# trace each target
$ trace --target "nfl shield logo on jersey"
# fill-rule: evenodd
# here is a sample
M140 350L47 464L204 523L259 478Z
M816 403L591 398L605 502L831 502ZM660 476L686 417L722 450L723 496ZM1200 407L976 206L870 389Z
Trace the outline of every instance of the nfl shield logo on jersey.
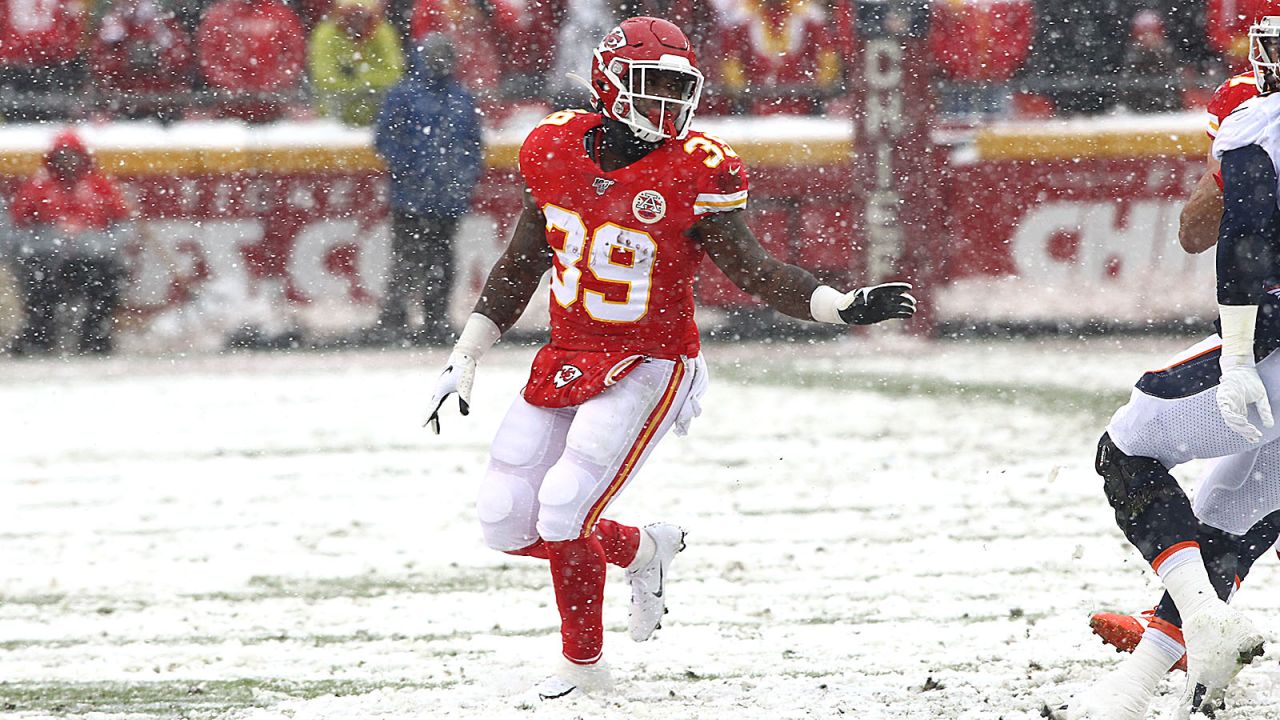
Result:
M576 366L569 364L564 364L557 372L553 381L557 388L563 388L574 381L583 376L583 372Z
M637 194L633 201L633 213L637 219L646 224L652 224L658 222L665 216L666 208L665 198L655 190L644 190Z
M597 196L602 196L616 181L605 178L596 178L592 184L596 192Z

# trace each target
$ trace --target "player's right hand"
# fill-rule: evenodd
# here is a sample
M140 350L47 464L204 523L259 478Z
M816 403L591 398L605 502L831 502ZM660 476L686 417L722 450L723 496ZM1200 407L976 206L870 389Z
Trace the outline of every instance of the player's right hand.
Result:
M455 351L450 355L446 367L437 380L430 404L431 412L424 426L429 426L437 436L440 432L439 414L444 403L450 395L457 393L460 414L464 416L469 414L470 397L476 368L476 360L469 355Z
M1224 357L1224 367L1217 391L1217 403L1223 419L1227 426L1250 443L1258 443L1262 437L1262 432L1248 420L1249 405L1256 405L1263 427L1269 428L1275 425L1266 390L1252 362L1230 363Z

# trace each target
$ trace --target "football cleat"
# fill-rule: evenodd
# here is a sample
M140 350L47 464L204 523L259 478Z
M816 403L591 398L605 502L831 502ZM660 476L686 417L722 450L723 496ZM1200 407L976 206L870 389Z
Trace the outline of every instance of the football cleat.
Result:
M1158 682L1149 682L1122 668L1111 672L1095 683L1068 704L1050 713L1051 720L1143 720L1156 693Z
M1208 605L1184 621L1183 630L1186 641L1188 660L1187 684L1176 717L1185 720L1194 712L1201 712L1212 717L1215 708L1222 703L1226 688L1244 666L1263 654L1263 638L1248 618L1238 611L1219 601Z
M1097 612L1090 617L1090 625L1092 632L1101 638L1104 643L1115 648L1117 652L1131 653L1137 646L1146 630L1143 620L1131 615L1106 612ZM1180 670L1185 672L1187 668L1185 655L1172 666L1171 670ZM1141 613L1148 623L1154 621L1154 609ZM1182 641L1180 635L1174 635L1166 629L1165 633L1177 640Z
M537 684L534 689L539 700L546 701L561 699L581 694L591 695L605 693L613 688L613 679L608 666L603 660L590 664L578 664L562 658L555 672Z
M627 569L626 574L632 593L629 620L629 630L632 639L637 642L646 641L661 625L661 620L666 611L665 580L674 556L685 548L685 532L680 527L665 523L655 523L641 529L653 540L655 547L654 555L648 562L636 569Z

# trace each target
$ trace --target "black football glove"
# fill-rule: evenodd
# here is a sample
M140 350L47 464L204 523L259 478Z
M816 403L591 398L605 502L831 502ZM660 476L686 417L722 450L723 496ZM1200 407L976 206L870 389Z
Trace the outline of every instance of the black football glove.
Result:
M912 317L916 310L916 300L909 292L912 288L911 284L904 282L893 282L862 288L846 295L849 303L839 309L839 315L846 324L855 325L868 325L891 319L904 319Z

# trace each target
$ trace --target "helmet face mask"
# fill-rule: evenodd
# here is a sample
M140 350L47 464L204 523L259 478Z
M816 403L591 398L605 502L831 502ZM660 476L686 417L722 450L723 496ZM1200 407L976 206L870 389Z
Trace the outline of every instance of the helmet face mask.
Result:
M606 114L631 128L636 135L647 142L658 142L671 138L684 138L700 98L703 79L702 74L692 67L673 67L671 63L635 61L613 59L605 74L616 77L617 96L610 107L606 108ZM614 68L622 69L622 73L614 73Z
M627 126L641 140L654 143L673 138L680 139L686 135L701 95L703 79L687 39L673 24L653 18L633 18L611 31L594 51L591 87L601 110L605 115Z
M1260 95L1280 91L1280 16L1267 16L1260 19L1249 28L1249 60L1255 75L1255 79Z

